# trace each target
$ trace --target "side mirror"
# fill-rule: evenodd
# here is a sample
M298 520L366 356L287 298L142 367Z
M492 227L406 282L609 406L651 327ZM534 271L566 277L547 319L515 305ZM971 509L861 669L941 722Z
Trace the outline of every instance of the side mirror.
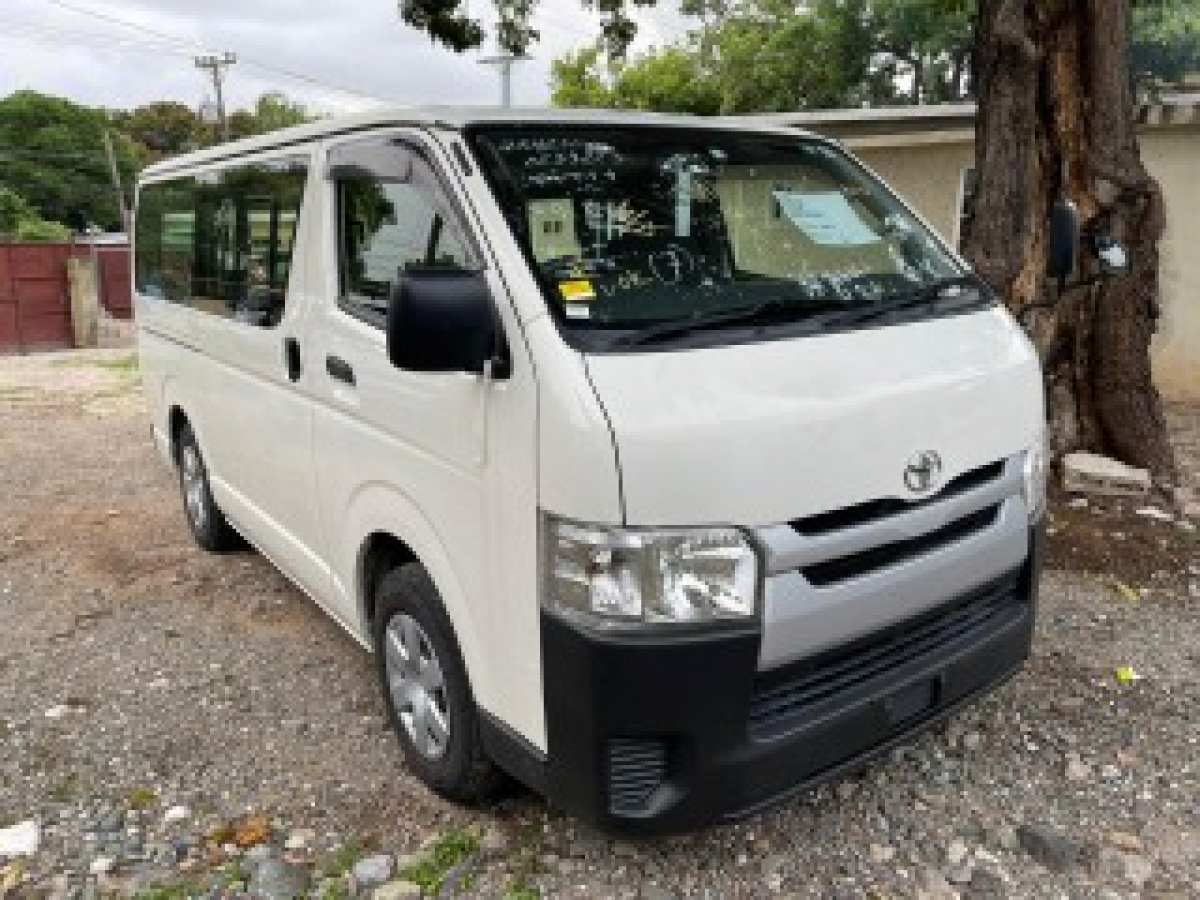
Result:
M1060 198L1053 208L1050 221L1047 276L1064 282L1075 269L1079 254L1080 236L1080 218L1078 209L1073 202L1065 198Z
M1128 273L1131 267L1131 261L1128 249L1120 242L1106 235L1094 235L1091 240L1091 248L1101 267L1100 277L1116 277Z
M389 360L398 368L421 372L456 371L480 373L491 363L493 377L502 378L507 376L507 355L498 318L483 274L467 270L429 268L402 272L393 290L389 301L386 337Z

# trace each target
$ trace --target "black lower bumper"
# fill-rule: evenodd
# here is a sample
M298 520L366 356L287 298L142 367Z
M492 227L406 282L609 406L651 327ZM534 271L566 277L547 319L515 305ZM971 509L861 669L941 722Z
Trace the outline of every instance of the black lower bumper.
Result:
M749 814L819 782L854 769L999 685L1019 668L1031 649L1041 539L1033 535L1028 563L1004 580L951 601L927 615L823 655L765 674L756 672L761 634L755 629L673 637L616 637L585 630L544 613L541 625L548 751L534 779L555 805L603 829L633 834L669 834Z

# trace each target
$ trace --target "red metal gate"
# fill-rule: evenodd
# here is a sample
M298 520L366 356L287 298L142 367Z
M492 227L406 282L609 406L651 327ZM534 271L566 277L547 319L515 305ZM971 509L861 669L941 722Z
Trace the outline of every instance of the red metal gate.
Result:
M0 244L0 353L24 352L72 347L73 339L66 262L72 251L71 245L49 244Z
M100 304L116 319L132 318L130 275L130 254L128 246L98 246L59 244L0 243L0 353L19 353L72 347L74 343L67 266L67 261L73 256L95 256L99 272L98 285Z

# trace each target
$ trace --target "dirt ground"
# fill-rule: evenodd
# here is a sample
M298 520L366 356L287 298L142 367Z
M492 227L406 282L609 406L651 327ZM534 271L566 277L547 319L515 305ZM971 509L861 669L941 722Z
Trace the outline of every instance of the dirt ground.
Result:
M150 898L307 895L332 898L364 893L366 863L381 855L431 893L521 897L953 897L1200 897L1200 540L1178 524L1145 519L1114 503L1053 507L1052 570L1045 579L1034 659L996 695L854 778L820 789L742 823L670 840L627 842L597 835L522 792L485 811L456 808L433 796L406 772L384 718L369 657L256 553L209 556L196 548L186 530L175 483L153 449L129 352L0 359L0 829L31 820L41 835L36 855L0 859L0 896L91 897L119 893ZM1200 408L1173 407L1172 424L1190 479L1200 477ZM273 892L263 871L299 879ZM237 830L262 826L260 839L240 841Z

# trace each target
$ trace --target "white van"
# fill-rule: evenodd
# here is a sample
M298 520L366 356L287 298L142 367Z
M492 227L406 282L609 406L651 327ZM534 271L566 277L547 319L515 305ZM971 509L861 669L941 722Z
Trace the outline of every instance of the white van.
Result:
M136 309L142 369L154 438L179 475L187 518L201 547L223 551L245 537L378 658L378 675L409 764L434 790L466 802L491 793L506 772L592 824L629 833L673 832L748 813L854 767L993 689L1019 668L1031 648L1045 490L1044 411L1039 361L1025 336L988 289L923 221L839 145L807 134L723 120L588 112L402 110L320 122L162 162L142 173L136 224Z

